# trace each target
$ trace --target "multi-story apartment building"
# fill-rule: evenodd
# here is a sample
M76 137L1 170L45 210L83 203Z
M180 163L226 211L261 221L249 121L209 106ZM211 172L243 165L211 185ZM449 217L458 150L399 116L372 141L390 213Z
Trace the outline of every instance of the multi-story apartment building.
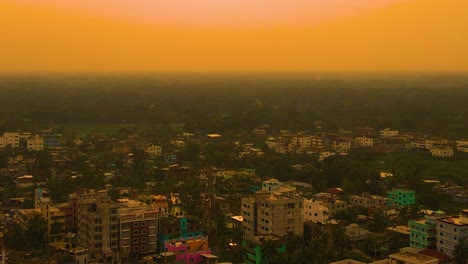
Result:
M263 189L256 192L252 197L242 198L243 230L245 235L249 236L266 235L272 234L280 237L286 235L289 231L300 236L303 232L303 197L297 194L295 187L282 186L280 183L273 187L269 184L264 184L269 190Z
M329 211L327 207L323 206L321 202L313 200L314 199L304 199L304 209L303 211L304 215L303 219L305 222L310 221L316 223L325 223L328 221L329 217Z
M360 147L373 147L374 145L374 140L373 138L363 137L356 137L355 140L357 146Z
M20 142L20 134L17 132L5 132L1 138L0 136L0 148L3 148L9 146L12 148L19 148Z
M145 255L156 252L157 232L157 220L158 214L151 206L140 203L136 201L129 201L124 208L120 208L118 211L119 223L120 223L119 228L120 238L119 236L121 258Z
M27 150L32 151L40 151L44 149L44 139L43 139L36 135L34 138L29 138L27 141Z
M386 206L388 200L389 199L384 197L376 195L371 195L368 193L363 193L360 195L353 195L349 197L349 201L351 205L356 205L363 208L370 208L377 207Z
M437 226L436 225L437 239L437 250L442 253L446 254L451 257L453 257L453 253L461 238L468 237L468 209L463 210L459 216L445 217L436 220Z
M398 207L410 205L413 205L415 201L415 192L414 190L402 189L395 189L393 190L387 191L387 198L389 199L387 203L387 206Z
M51 148L60 147L61 145L61 135L59 134L53 133L52 129L42 130L42 137L44 141L44 148Z
M347 203L346 201L340 200L338 195L330 193L319 193L314 195L314 200L320 202L320 204L328 209L329 218L330 217L334 217L337 212L340 211L345 210L348 208Z
M383 138L388 138L395 137L399 135L399 131L397 130L391 130L390 128L386 128L386 129L380 131L380 137Z
M77 241L78 245L88 249L89 256L93 259L99 260L105 263L111 263L117 259L116 254L119 248L119 227L118 204L112 201L107 191L86 190L78 195L77 204Z
M413 247L425 249L436 249L436 240L437 242L436 233L436 221L437 219L445 216L445 213L441 211L438 211L431 214L427 214L424 218L418 219L410 220L408 224L410 235L410 246Z

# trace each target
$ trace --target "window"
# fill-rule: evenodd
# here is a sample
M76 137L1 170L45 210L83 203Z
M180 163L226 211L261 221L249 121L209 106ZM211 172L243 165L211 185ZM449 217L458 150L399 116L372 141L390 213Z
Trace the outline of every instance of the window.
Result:
M134 227L138 227L138 225L139 227L138 222L134 222L133 225Z
M142 221L141 224L141 226L146 226L146 222L144 221Z
M141 242L146 242L146 237L142 237L141 240Z
M133 235L138 235L138 230L134 230L133 233Z
M139 239L138 238L134 238L133 241L133 243L138 243Z
M142 252L144 250L146 250L146 245L142 245L141 248Z
M134 251L138 251L138 246L135 246L134 249Z
M144 230L141 230L141 234L146 234L146 229L142 229Z

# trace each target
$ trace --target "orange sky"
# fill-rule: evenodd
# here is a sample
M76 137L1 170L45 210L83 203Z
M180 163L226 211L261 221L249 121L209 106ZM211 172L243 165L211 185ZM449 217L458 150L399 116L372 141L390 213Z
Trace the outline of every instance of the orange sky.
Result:
M0 0L0 71L221 71L468 71L468 16L464 15L468 7L468 1L464 0L241 0L234 1L204 0L98 0Z

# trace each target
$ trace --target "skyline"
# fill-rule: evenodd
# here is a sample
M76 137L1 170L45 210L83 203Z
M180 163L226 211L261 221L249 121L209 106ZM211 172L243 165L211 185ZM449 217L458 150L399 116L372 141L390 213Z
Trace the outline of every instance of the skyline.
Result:
M0 72L74 71L79 72L227 72L231 71L246 72L310 72L378 72L382 71L451 72L468 72L468 26L468 20L462 12L468 9L468 2L461 0L414 0L348 1L344 0L322 1L296 1L292 4L282 4L278 1L254 0L225 5L208 0L181 6L182 1L175 2L138 0L141 5L128 6L128 1L110 0L100 2L71 0L65 1L49 0L36 3L30 0L8 0L0 3L0 23L7 27L0 27L0 34L3 38L0 53ZM203 12L216 11L215 15L206 16ZM260 10L266 2L271 3L266 10ZM158 12L151 12L159 7Z

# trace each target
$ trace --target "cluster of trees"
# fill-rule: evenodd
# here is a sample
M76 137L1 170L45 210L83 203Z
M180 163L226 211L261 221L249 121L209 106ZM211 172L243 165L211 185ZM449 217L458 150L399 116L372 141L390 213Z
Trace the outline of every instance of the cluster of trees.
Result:
M273 130L288 129L293 130L315 130L314 120L324 120L322 129L349 128L359 125L368 125L378 128L391 127L404 130L451 136L463 136L468 127L468 108L466 104L468 78L454 76L450 78L443 76L421 79L412 76L388 78L376 77L367 80L336 76L321 81L309 76L149 76L117 77L93 76L46 76L31 78L0 78L0 112L1 128L17 128L74 122L81 123L130 123L161 124L178 123L185 124L185 130L194 131L228 133L233 130L249 130L261 124L269 124Z

